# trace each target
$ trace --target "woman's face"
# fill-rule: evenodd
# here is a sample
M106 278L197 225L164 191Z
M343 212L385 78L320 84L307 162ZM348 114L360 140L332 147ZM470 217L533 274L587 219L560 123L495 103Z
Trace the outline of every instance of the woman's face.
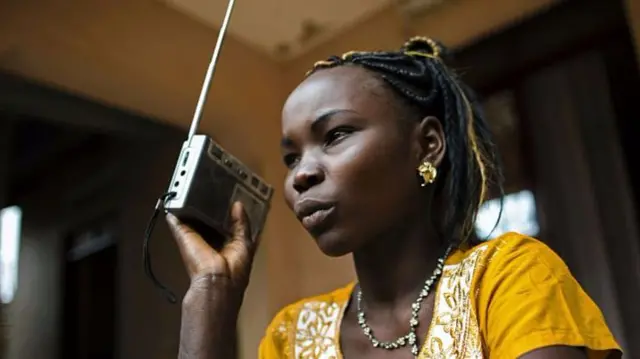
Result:
M403 118L397 100L381 80L361 68L352 65L317 71L304 81L292 92L283 109L282 128L283 132L282 147L283 158L288 168L285 184L285 200L303 225L316 240L321 250L328 255L338 256L353 252L385 234L390 234L420 211L426 215L424 188L420 187L416 170L420 162L435 148L430 133L439 128L438 122Z

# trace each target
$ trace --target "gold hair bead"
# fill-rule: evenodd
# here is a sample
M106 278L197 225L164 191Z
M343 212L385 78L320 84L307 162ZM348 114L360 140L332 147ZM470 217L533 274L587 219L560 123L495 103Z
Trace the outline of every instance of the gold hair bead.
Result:
M321 60L314 63L313 67L316 68L316 67L329 66L333 65L334 62L325 60Z
M305 77L307 77L317 69L320 68L329 67L335 65L335 62L332 61L322 60L314 63L313 67L305 73Z
M439 60L440 58L433 55L417 51L405 51L404 54L408 56L415 56L428 58L436 60Z
M359 53L363 53L360 51L349 51L345 53L341 56L341 59L345 61L349 59L354 55Z
M436 59L440 59L440 46L432 39L427 37L421 36L416 36L411 38L405 43L404 48L410 48L413 44L418 43L423 43L427 44L430 48L431 52L430 54L428 53L416 51L406 51L405 54L411 55L427 57Z

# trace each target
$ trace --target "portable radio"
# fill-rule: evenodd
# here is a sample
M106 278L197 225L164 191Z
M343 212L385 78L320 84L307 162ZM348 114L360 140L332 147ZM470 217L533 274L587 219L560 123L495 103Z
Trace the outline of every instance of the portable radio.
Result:
M225 239L230 235L230 215L231 207L237 200L242 203L248 218L251 236L254 241L261 233L265 223L273 193L273 187L207 135L196 134L202 114L224 38L236 0L229 0L224 20L219 32L216 44L204 81L188 135L181 149L168 190L157 202L154 213L147 227L143 247L143 257L145 272L156 285L163 290L172 303L176 302L176 296L158 281L152 271L148 243L158 216L162 209L174 215L201 235L216 249L222 248Z
M261 232L265 222L273 192L273 188L236 158L227 152L207 135L195 135L191 140L184 143L167 193L175 193L167 198L164 203L165 210L173 214L206 238L215 238L217 234L224 236L230 235L229 218L231 205L238 200L242 203L248 218L252 237L254 241ZM219 247L222 243L210 243L215 247Z

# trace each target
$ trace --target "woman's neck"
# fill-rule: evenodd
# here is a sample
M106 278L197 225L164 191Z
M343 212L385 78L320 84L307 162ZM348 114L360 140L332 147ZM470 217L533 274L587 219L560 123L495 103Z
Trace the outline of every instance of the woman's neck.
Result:
M405 223L402 230L392 230L387 234L373 241L371 245L354 253L354 261L360 287L367 307L372 310L391 310L399 306L407 306L414 301L423 287L426 279L431 275L436 266L437 260L443 254L445 249L442 244L442 240L438 239L433 228L423 220L419 219L413 223Z

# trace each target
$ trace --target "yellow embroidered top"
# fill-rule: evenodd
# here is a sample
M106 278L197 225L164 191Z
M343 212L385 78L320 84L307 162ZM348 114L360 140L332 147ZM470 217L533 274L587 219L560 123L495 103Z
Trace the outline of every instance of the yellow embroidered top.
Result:
M587 347L589 358L606 358L611 352L620 350L608 327L600 310L576 281L563 261L548 247L540 241L515 233L510 233L465 250L460 249L452 253L446 262L442 276L437 286L433 318L418 358L469 358L514 359L534 349L556 345ZM271 359L342 358L339 341L340 324L354 285L350 285L327 294L302 300L281 310L269 326L260 346L259 359Z

